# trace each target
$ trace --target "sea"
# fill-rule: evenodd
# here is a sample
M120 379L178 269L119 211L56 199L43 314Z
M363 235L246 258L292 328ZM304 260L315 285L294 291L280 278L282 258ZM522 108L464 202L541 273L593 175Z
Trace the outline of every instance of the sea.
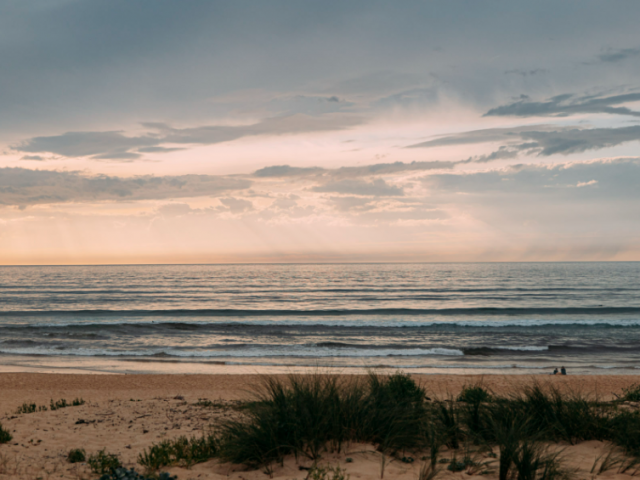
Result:
M354 373L375 368L421 373L529 373L548 374L556 367L565 366L569 374L640 374L640 262L605 262L599 263L301 264L215 265L47 266L0 267L0 371L86 371L98 373L188 373L298 371L311 368Z

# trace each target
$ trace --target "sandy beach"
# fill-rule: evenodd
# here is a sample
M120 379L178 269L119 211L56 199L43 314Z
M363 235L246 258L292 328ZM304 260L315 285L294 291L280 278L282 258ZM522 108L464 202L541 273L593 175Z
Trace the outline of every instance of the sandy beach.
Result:
M138 455L151 444L183 435L199 435L215 427L216 422L236 414L232 408L238 401L250 399L254 388L261 380L260 375L89 375L67 374L1 373L0 378L0 424L14 436L9 443L0 445L0 478L95 478L85 463L69 464L65 458L71 448L84 448L88 455L102 449L119 456L124 465L142 470L136 463ZM545 376L503 375L481 376L430 375L415 377L426 389L431 398L444 399L456 395L463 386L480 383L486 388L495 392L504 393L519 386L536 381L555 386L564 391L578 391L607 400L611 399L625 387L637 382L638 376ZM341 464L353 478L373 479L381 477L381 458L371 445L351 445L346 455L325 454L320 464ZM214 460L190 468L172 467L168 469L180 479L203 478L263 479L270 477L261 471L247 471L243 466L223 465ZM594 477L588 473L596 457L608 449L602 442L589 441L573 446L563 446L567 464L581 471L579 478ZM26 414L17 414L16 409L25 402L45 405L62 398L70 401L76 398L86 400L84 405ZM384 478L418 479L419 463L407 464L387 459ZM274 478L305 478L308 472L298 468L311 465L309 460L291 458L272 472ZM443 471L438 476L444 478L468 478L468 474ZM210 399L215 406L196 405L199 399ZM606 471L606 478L620 478L629 476ZM345 463L348 455L354 461ZM483 475L484 479L497 475Z

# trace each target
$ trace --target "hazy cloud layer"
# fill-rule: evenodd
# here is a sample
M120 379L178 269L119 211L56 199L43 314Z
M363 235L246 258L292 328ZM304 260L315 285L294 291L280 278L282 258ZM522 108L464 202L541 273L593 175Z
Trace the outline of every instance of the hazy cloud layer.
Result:
M230 192L248 189L251 184L248 180L218 176L200 175L165 176L164 177L146 176L127 178L108 176L89 176L76 172L62 172L43 170L32 170L20 168L0 168L0 204L23 206L72 202L87 203L99 201L114 201L123 202L151 199L165 199L191 197L228 195Z
M579 97L572 94L565 94L556 96L546 101L540 102L532 101L526 96L517 102L491 109L484 116L506 116L529 117L543 116L564 117L572 115L592 113L593 114L602 113L640 117L640 111L632 110L626 107L617 106L626 103L640 101L640 93L628 93L619 95L603 96L592 95Z
M529 126L525 127L480 130L461 133L432 140L409 146L408 148L422 148L449 145L462 145L493 142L503 142L508 143L497 151L487 156L477 157L475 161L484 162L504 158L515 158L514 152L525 152L531 155L546 156L557 154L565 155L616 146L629 142L640 140L640 126L634 126L615 128L584 128L560 127L556 129L551 126Z
M13 146L14 150L21 152L40 153L46 152L69 157L90 157L96 159L132 160L141 157L141 153L164 153L180 149L163 147L160 144L193 144L208 145L232 141L246 136L296 134L346 129L362 122L360 117L352 115L336 117L331 115L315 117L299 114L284 117L268 118L255 124L238 126L206 126L178 129L162 123L142 123L153 132L140 136L127 136L120 132L68 132L61 135L31 138Z
M597 57L600 62L607 63L612 63L621 62L625 60L632 59L640 57L640 48L624 48L622 49L608 49L603 53L599 54Z
M390 185L382 179L376 179L370 182L359 180L355 180L345 179L320 185L312 188L312 191L324 193L336 193L353 195L374 196L382 197L387 196L400 196L404 195L403 189L394 185Z
M457 193L472 194L478 196L488 196L499 195L513 198L514 203L520 196L533 194L549 197L571 197L590 201L617 200L623 199L631 201L640 200L640 189L636 187L640 177L640 158L626 158L624 159L602 160L570 163L565 165L518 165L502 169L483 172L455 174L435 174L425 178L425 182L433 189Z
M428 171L442 169L452 169L459 162L443 161L422 162L414 161L410 162L381 163L354 167L343 167L331 169L316 167L294 167L287 165L282 165L265 167L256 171L253 175L257 177L264 178L305 177L310 176L341 177L345 178L360 177L395 174L405 172Z
M542 244L567 251L623 251L635 248L633 259L640 259L640 225L637 221L639 170L634 150L640 140L640 47L637 34L640 3L636 0L586 0L406 1L401 4L377 0L306 2L283 0L230 2L221 0L32 0L0 2L0 262L30 257L37 250L55 255L83 250L129 252L128 261L154 249L164 254L149 260L172 261L171 252L183 251L190 261L216 261L210 252L236 252L235 261L258 251L274 261L285 259L291 250L353 255L376 261L380 252L399 251L413 261L413 251L429 252L431 260L475 249L465 260L486 260L485 249L534 249Z

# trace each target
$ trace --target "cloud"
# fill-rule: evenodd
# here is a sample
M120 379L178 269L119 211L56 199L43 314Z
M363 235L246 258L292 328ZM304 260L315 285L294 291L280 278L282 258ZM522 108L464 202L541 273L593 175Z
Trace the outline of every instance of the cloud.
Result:
M603 63L614 63L623 61L629 59L635 58L640 56L640 48L625 48L623 49L609 49L605 52L597 56L598 60Z
M544 203L548 203L550 198L565 197L589 202L615 199L640 200L640 191L637 187L637 180L640 176L640 158L620 158L552 165L518 165L492 171L454 174L436 174L425 178L424 182L432 190L446 191L458 194L471 194L482 197L499 195L500 198L509 198L518 203L519 198L533 194L545 198Z
M288 165L276 165L262 168L254 172L253 175L260 178L278 178L296 176L307 176L325 172L328 170L317 167L292 167Z
M184 150L184 148L169 148L157 146L153 146L149 147L146 147L138 148L137 151L143 153L165 153Z
M262 178L273 178L317 176L340 177L359 177L381 175L415 171L423 171L454 168L457 162L445 161L431 161L427 162L419 161L407 162L399 162L374 164L354 167L342 167L334 169L329 169L318 167L292 167L288 165L282 165L265 167L254 172L253 175Z
M178 129L162 123L149 122L141 124L153 132L140 136L125 136L121 131L91 132L68 132L61 135L35 137L12 146L15 151L35 153L47 152L69 157L89 157L96 159L132 160L142 157L138 152L153 153L174 151L177 149L160 146L163 144L194 144L209 145L236 140L247 136L270 135L285 135L326 131L343 130L362 123L363 118L355 115L327 115L314 117L302 114L269 118L253 124L236 126L206 126Z
M527 70L517 69L513 69L505 71L505 75L518 75L524 77L532 76L549 73L549 70L540 68Z
M383 179L376 179L370 182L359 180L346 179L320 185L310 189L315 192L328 193L333 193L357 195L368 196L401 196L405 193L402 188L392 185L387 184Z
M507 144L502 146L495 152L486 156L472 157L462 162L467 164L471 161L484 162L505 158L514 158L518 152L543 156L558 154L566 155L616 146L627 142L640 140L640 126L636 126L613 128L591 128L557 127L546 125L534 125L509 128L478 130L460 133L409 146L405 148L422 148L492 142L503 142Z
M232 213L242 213L248 211L253 210L253 203L248 200L230 197L223 198L219 198L220 202L224 205L225 209Z
M44 161L45 159L44 157L37 155L26 155L22 157L21 160L40 161Z
M518 101L507 105L494 108L485 113L484 116L502 116L535 117L540 116L563 117L579 114L594 113L604 113L640 117L640 112L624 107L613 107L626 103L640 101L640 93L627 93L618 95L606 96L594 95L578 97L572 94L559 95L542 102L531 101L526 96Z
M615 146L631 141L640 140L640 126L630 126L632 127L581 129L562 130L557 132L541 131L522 132L521 136L526 143L520 147L522 150L529 149L536 151L542 156L547 156L559 153L564 155Z
M128 152L132 149L137 149L160 144L160 139L150 136L127 137L118 131L107 131L105 132L69 132L55 136L42 136L29 139L12 147L16 151L37 153L46 152L69 157L113 158L119 155L136 155Z
M446 146L463 145L494 142L508 142L519 141L522 132L531 131L546 131L560 128L552 125L530 125L526 126L522 126L503 128L498 128L475 130L447 135L427 141L407 146L406 148L425 148Z
M458 163L486 163L498 160L508 159L512 159L517 157L519 152L518 149L512 149L505 146L501 146L498 150L486 155L479 155L470 157L466 160L462 161Z
M75 202L120 201L128 201L228 195L229 192L245 190L251 186L251 182L245 179L207 175L158 176L119 177L102 175L92 176L84 175L78 172L65 172L46 170L35 170L20 168L0 168L0 205L9 205L26 206L30 205Z
M370 198L355 196L333 196L329 198L330 203L336 210L344 212L351 211L366 211L375 208L374 200Z

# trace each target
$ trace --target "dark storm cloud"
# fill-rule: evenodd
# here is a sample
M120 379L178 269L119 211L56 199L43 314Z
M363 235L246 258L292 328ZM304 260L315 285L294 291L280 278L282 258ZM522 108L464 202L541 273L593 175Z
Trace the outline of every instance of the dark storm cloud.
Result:
M201 175L159 176L142 176L127 178L102 175L89 176L76 172L64 172L18 168L0 168L0 205L12 205L23 206L55 203L109 201L126 201L227 195L232 192L248 189L251 184L248 180L221 176Z
M406 148L420 148L450 145L460 145L493 142L502 142L507 143L496 152L484 157L478 157L477 161L481 162L504 158L514 158L516 152L546 156L557 154L565 155L612 147L628 142L640 140L640 126L635 126L615 128L598 128L584 129L568 127L538 126L528 126L511 128L478 130L460 133L412 145Z
M602 113L633 116L640 117L640 112L624 107L615 107L621 104L640 101L640 93L626 93L626 94L607 96L587 96L577 97L572 94L559 95L542 102L530 101L527 96L516 102L489 110L484 116L506 116L529 117L543 116L562 117L579 114L592 113Z
M352 179L346 179L327 183L310 189L315 192L326 193L334 193L356 195L381 197L392 196L400 196L404 195L403 189L394 185L390 185L382 179L376 179L370 182Z
M362 122L362 117L352 115L334 116L330 115L315 117L299 114L284 117L268 118L255 124L239 126L206 126L178 129L162 123L143 123L152 133L140 136L126 136L117 131L99 132L68 132L61 135L31 138L12 147L15 151L37 153L46 152L69 157L88 157L99 159L132 160L142 157L138 152L155 153L174 151L178 149L159 146L162 144L201 144L208 145L236 140L246 136L295 134L347 129Z

